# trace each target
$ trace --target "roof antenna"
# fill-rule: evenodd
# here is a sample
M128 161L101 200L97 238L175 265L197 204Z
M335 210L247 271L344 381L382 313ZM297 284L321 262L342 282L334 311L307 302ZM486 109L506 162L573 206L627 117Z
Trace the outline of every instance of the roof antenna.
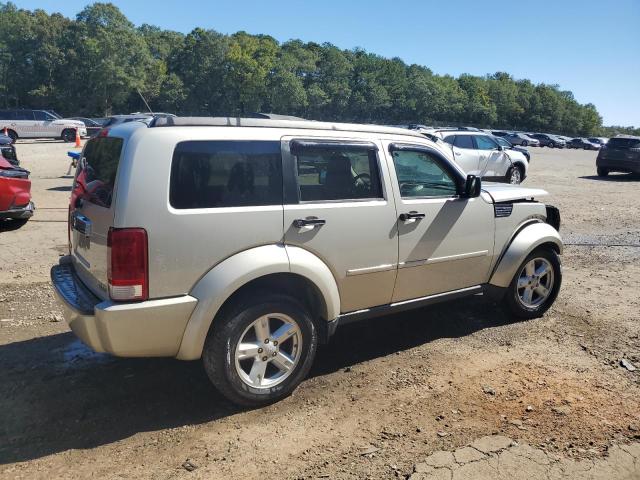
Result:
M143 101L145 105L149 112L149 113L153 114L154 113L151 109L149 105L146 100L138 88L137 90L136 88L137 92Z

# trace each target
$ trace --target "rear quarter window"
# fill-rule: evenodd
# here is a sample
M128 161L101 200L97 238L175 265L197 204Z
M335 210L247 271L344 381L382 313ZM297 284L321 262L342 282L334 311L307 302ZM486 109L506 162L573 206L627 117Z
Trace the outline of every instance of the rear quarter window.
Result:
M74 186L74 193L92 203L107 208L111 205L115 181L124 139L116 137L100 137L92 139L86 144L78 169Z
M188 141L177 144L173 155L170 184L170 203L173 208L184 209L280 205L283 201L282 166L280 141Z

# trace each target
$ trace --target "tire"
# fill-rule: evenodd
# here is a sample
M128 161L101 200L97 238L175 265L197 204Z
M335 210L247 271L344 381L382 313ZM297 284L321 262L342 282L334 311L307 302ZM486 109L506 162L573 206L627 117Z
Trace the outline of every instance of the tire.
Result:
M548 147L551 148L555 148L555 144L552 142L548 144Z
M293 298L277 294L265 294L254 297L246 297L225 310L214 322L205 342L202 359L206 373L218 391L233 403L248 407L257 407L270 404L289 396L308 374L314 359L318 342L317 330L308 311ZM278 345L273 335L286 325L296 332ZM245 358L241 359L239 343L256 346L245 350ZM264 329L259 336L258 327L264 328L264 319L266 319L270 334L267 338ZM283 362L294 361L291 367L285 371Z
M517 166L512 166L508 171L506 177L506 182L510 184L518 185L522 182L523 172L521 167Z
M76 133L75 129L64 129L62 133L61 137L63 141L68 143L75 142L76 134Z
M521 145L524 147L527 147L528 145L528 141L524 140L526 141L522 141Z
M604 177L608 176L610 172L609 171L608 169L601 167L597 167L597 175L600 177Z
M540 317L549 309L556 299L562 282L561 264L558 255L551 248L541 247L529 254L519 267L503 298L503 306L510 315L520 319L531 319ZM536 279L535 275L543 266L548 270ZM540 285L548 292L544 295L539 294ZM530 302L527 302L526 289L531 292ZM534 271L528 268L532 263L536 266ZM528 275L533 271L535 276Z
M8 131L7 129L7 135L12 139L12 143L15 143L18 138L19 138L18 134L14 131L9 129Z

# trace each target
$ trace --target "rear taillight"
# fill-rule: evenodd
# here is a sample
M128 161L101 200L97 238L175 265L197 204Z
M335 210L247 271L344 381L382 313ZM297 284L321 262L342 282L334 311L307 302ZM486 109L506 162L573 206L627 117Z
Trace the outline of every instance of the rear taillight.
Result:
M109 292L111 299L118 301L138 301L148 299L148 241L146 231L141 228L131 228L117 229L111 228L108 233L108 276Z
M109 128L102 128L98 133L97 137L107 137L109 133Z

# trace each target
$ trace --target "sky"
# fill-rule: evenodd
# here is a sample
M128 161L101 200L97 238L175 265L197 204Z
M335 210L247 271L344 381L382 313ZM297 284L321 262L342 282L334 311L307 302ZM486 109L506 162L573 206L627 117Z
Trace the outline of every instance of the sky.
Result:
M302 0L238 0L234 1L198 0L111 0L135 25L146 23L186 33L198 26L228 34L242 30L254 34L267 34L282 42L291 39L331 43L343 49L361 48L385 57L399 57L409 64L415 63L429 67L434 73L456 75L463 73L477 75L505 71L517 78L527 78L536 83L558 84L562 90L571 90L579 103L595 103L605 125L640 126L640 0L483 0L394 0L328 0L309 2ZM73 19L90 1L85 0L13 0L17 7L57 12Z

